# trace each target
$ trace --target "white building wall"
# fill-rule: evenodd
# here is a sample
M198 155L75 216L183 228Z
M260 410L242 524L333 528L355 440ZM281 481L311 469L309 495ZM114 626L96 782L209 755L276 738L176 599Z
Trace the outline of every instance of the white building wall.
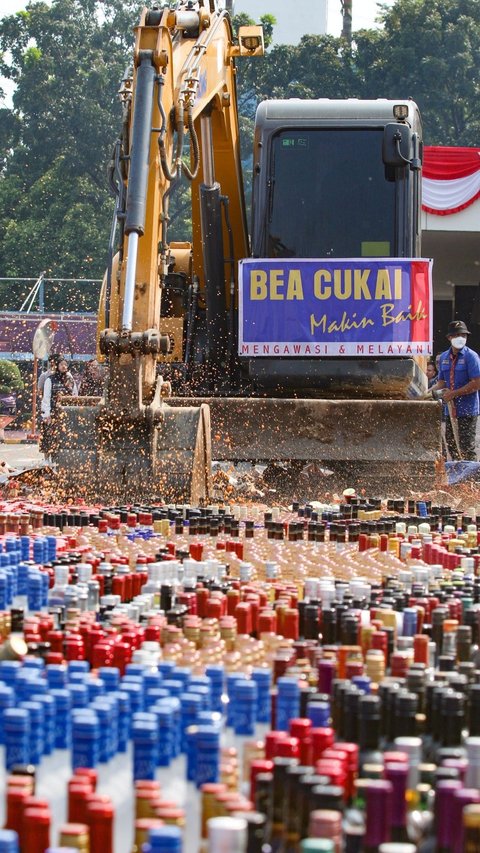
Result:
M317 35L325 34L327 30L327 0L235 0L234 9L235 14L246 13L257 22L263 14L273 14L277 21L273 35L273 44L298 44L302 36L307 33Z

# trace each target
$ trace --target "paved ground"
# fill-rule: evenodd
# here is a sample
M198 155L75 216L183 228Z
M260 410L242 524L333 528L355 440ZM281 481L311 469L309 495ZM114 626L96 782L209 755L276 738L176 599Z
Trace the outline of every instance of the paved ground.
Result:
M26 437L26 433L6 431L6 441L0 443L0 460L5 460L10 466L19 468L30 467L43 463L43 454L39 451L37 443L24 443Z

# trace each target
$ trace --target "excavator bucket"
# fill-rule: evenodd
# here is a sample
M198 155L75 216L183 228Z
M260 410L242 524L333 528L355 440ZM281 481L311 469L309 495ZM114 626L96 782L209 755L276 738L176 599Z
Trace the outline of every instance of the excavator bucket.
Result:
M299 463L318 463L319 467L329 472L328 481L331 486L364 488L371 494L403 494L407 489L424 490L433 487L441 446L441 412L438 403L426 401L384 400L346 400L247 398L204 398L200 402L209 404L212 427L212 453L215 460L247 460L265 463L289 462L300 471ZM171 402L175 405L189 405L192 401L177 398Z
M207 406L195 404L182 409L173 408L164 402L153 414L147 409L128 418L123 414L117 415L113 408L105 406L102 401L80 398L69 398L62 402L61 417L62 436L55 458L60 486L63 492L72 496L118 503L129 502L163 501L170 502L181 501L197 504L207 501L211 490L211 453L209 411Z

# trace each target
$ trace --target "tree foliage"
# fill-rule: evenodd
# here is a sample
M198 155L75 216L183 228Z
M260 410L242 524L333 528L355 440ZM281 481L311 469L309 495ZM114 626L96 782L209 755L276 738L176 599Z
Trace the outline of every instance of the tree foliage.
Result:
M384 29L379 31L365 31L356 34L355 60L357 73L362 82L362 97L414 97L422 111L426 144L462 146L478 146L480 137L480 5L477 0L397 0L394 6L383 12Z
M0 394L7 394L13 392L21 391L23 389L24 385L18 365L12 361L6 360L0 360Z
M120 107L117 97L118 85L131 58L134 28L143 0L52 0L52 4L30 1L25 11L0 19L0 75L16 84L13 106L0 109L0 276L33 276L46 269L47 276L102 277L113 205L107 188L106 167L120 124ZM238 65L240 119L247 184L251 162L254 116L258 101L265 98L414 97L423 112L426 144L479 145L480 131L480 5L479 0L397 0L393 6L382 10L383 29L356 32L351 46L341 37L305 35L298 45L271 45L275 22L273 16L262 16L268 51L264 58L243 59ZM172 215L188 220L189 200L184 192ZM252 22L244 15L234 19L235 26Z
M50 7L42 2L29 4L26 11L4 18L0 23L1 74L16 84L12 109L2 110L6 119L1 131L5 154L0 177L0 269L3 276L32 276L44 268L49 275L89 277L100 277L105 264L107 238L112 207L107 188L106 165L120 122L120 108L117 104L118 85L131 53L132 27L137 18L139 3L117 0L104 4L98 0L55 0Z

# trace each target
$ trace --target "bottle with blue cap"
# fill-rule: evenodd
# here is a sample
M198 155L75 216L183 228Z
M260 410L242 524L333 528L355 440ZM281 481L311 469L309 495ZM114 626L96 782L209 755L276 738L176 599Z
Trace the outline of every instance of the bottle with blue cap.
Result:
M22 561L28 561L30 558L30 550L31 540L30 536L26 535L22 535L20 538L20 552Z
M166 703L163 706L161 702L152 706L151 710L156 716L158 731L158 747L157 766L169 766L173 758L174 752L174 741L175 737L174 726L174 719L170 709Z
M356 686L362 693L367 694L371 693L371 679L366 675L354 675L351 679L352 684Z
M11 603L9 596L8 582L7 573L4 568L0 568L0 611L6 611Z
M107 692L113 692L119 689L120 677L120 670L116 667L111 667L105 666L99 668L97 672L99 677L104 684Z
M55 703L54 726L54 743L56 749L69 749L71 745L72 733L72 722L71 718L72 700L69 690L64 687L57 688L55 687L50 690L50 695L53 699Z
M276 722L276 726L277 730L288 731L290 719L300 717L300 687L297 679L287 676L283 676L277 680L277 694L276 713L277 717Z
M215 783L219 781L220 775L220 731L219 726L211 725L198 725L195 741L196 751L195 782L198 789L205 783Z
M0 853L19 853L19 841L17 832L9 829L0 829Z
M181 719L181 748L184 752L186 748L186 730L191 726L196 724L198 713L200 712L202 704L202 697L195 693L182 693L180 697Z
M98 759L100 763L107 763L113 754L112 732L113 718L113 711L111 703L106 699L99 698L89 704L89 708L97 714L101 736L99 740L99 748Z
M57 553L57 536L48 535L44 538L46 539L47 557L47 561L50 562L56 559Z
M184 751L186 756L186 775L187 781L196 782L197 770L197 745L198 725L192 725L187 727L184 735L185 747Z
M36 765L40 763L44 750L44 739L45 715L43 707L39 702L29 701L25 701L20 703L19 707L24 709L29 713L30 719L30 754L29 763Z
M142 684L137 681L130 681L127 679L123 678L120 685L120 691L128 693L130 699L131 711L132 715L143 710L143 689ZM130 677L134 679L134 676Z
M72 713L72 751L71 755L73 771L78 767L96 768L99 762L100 742L101 735L98 717L96 713L90 710L84 709Z
M237 681L245 679L245 675L237 672L227 674L226 680L226 691L228 699L226 710L226 725L233 727L234 723L234 712L235 692L235 688Z
M159 744L159 750L162 751L164 761L169 753L170 759L167 764L173 759L179 756L182 751L182 717L180 700L176 697L170 697L159 698L155 703L155 708L151 709L157 718L157 725L159 725L159 740L163 731L163 725L159 721L158 713L159 709L168 711L169 719L168 727L169 731L168 743ZM167 766L162 764L161 766Z
M0 663L0 681L15 689L16 678L22 666L19 660L2 660Z
M69 682L67 689L69 690L72 698L72 705L74 709L78 709L87 708L89 702L88 689L85 683Z
M32 564L28 562L28 556L18 564L17 571L17 595L23 597L28 594L28 574L30 567L31 569Z
M38 536L33 541L33 559L35 563L42 565L47 562L48 554L48 549L46 545L46 541L44 537Z
M131 705L129 692L118 690L111 694L117 703L118 723L117 752L123 753L127 752L130 735L132 714L131 716Z
M187 667L174 666L176 667L172 671L171 676L174 680L178 681L178 680L182 681L184 688L184 692L187 692L189 684L191 680L192 676L191 670Z
M188 689L188 693L193 693L200 696L201 702L201 710L207 711L211 709L210 699L211 701L210 692L210 688L202 684L193 683L191 682Z
M67 682L67 667L63 664L48 664L46 667L46 673L47 683L49 688L61 688L65 686Z
M133 744L133 777L135 781L141 779L150 780L155 779L156 775L158 744L158 736L156 718L154 714L148 714L144 712L140 715L134 715L131 733Z
M149 830L148 843L143 846L142 853L182 853L182 834L180 829L175 826L162 826L164 827L153 828Z
M42 570L40 573L42 584L42 607L47 607L48 605L49 586L50 580L48 572L46 570Z
M55 747L55 729L54 725L55 711L55 701L53 697L47 694L34 693L32 696L32 700L41 704L43 708L44 716L44 742L43 747L45 756L52 753Z
M417 632L418 612L416 608L412 607L413 608L404 608L403 613L403 626L402 635L406 637L413 637Z
M68 673L69 677L74 673L88 673L90 669L90 663L86 660L73 660L68 662Z
M268 668L255 667L252 671L251 677L257 686L257 697L256 718L257 722L270 723L271 715L270 689L271 685L271 670Z
M5 760L7 771L18 764L30 764L30 715L26 709L18 708L7 708L3 714L3 722L5 741Z
M235 683L233 697L233 727L236 735L242 735L249 736L254 735L257 711L257 686L255 681L243 678L239 680Z
M211 686L211 707L213 711L223 712L223 703L224 681L225 674L224 671L224 667L220 665L208 665L205 670L205 674L210 678Z
M180 697L184 693L183 682L180 680L175 679L170 677L165 679L163 683L164 688L169 690L170 695L173 696Z
M40 570L34 567L29 569L28 578L28 590L27 595L28 603L28 607L31 612L37 612L41 610L43 605L43 583Z
M3 718L5 710L14 706L15 702L15 696L13 688L8 685L3 683L0 680L0 745L5 743Z

